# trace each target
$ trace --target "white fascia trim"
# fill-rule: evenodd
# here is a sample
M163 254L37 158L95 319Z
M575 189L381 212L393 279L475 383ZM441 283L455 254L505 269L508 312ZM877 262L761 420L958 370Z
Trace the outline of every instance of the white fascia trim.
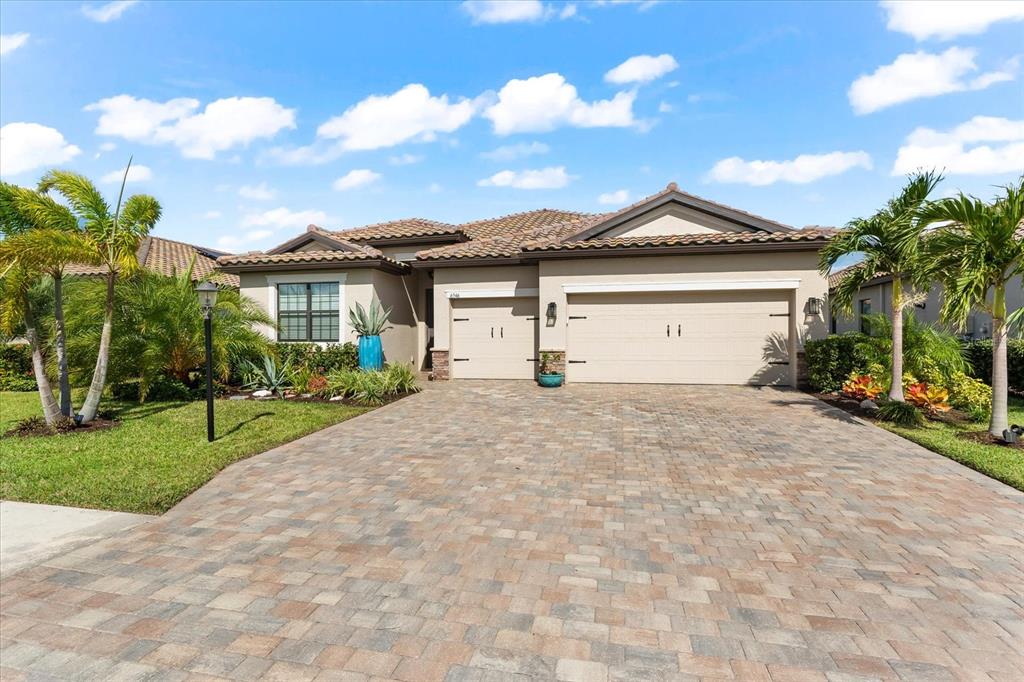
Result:
M312 273L299 273L283 275L266 275L267 288L268 314L275 324L271 329L274 341L278 341L277 319L277 285L281 283L310 283L337 282L338 286L339 316L339 343L343 343L347 339L345 297L345 282L347 277L347 273L326 273L322 274ZM322 346L326 346L328 342L315 342Z
M446 290L445 294L448 299L462 299L467 298L471 299L490 298L527 298L539 296L539 288L522 288L516 289L512 289L472 289Z
M565 294L596 293L668 292L751 290L795 290L799 288L801 279L778 279L774 280L731 280L676 282L621 282L574 284L562 284Z

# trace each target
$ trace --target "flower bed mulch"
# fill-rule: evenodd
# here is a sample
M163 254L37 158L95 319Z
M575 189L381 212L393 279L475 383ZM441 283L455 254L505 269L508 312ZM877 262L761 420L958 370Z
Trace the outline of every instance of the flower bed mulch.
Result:
M6 437L40 437L78 434L99 431L119 426L121 422L114 418L102 418L98 417L86 424L77 424L69 428L54 428L47 425L41 418L37 420L25 420L2 434Z
M843 410L855 416L871 421L879 421L875 410L867 410L860 407L861 400L848 397L840 393L812 393L812 395L823 402ZM967 413L954 409L948 411L932 414L922 411L923 415L929 420L956 425L962 425L972 423Z

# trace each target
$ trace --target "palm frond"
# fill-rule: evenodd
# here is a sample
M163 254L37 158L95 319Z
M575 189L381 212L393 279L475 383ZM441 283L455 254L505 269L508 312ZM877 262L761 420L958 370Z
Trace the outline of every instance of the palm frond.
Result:
M39 184L39 191L45 193L55 190L65 199L84 224L84 228L98 237L103 238L111 227L111 218L109 206L93 183L83 175L69 171L51 170L43 176Z

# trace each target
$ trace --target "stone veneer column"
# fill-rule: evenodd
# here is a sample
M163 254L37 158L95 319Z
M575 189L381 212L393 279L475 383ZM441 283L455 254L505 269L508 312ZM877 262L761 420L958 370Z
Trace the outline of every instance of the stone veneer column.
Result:
M539 352L538 358L543 357L544 353L550 355L549 363L550 367L560 373L565 374L566 362L566 355L565 351L559 350L543 350Z
M434 380L445 381L450 379L449 364L449 352L446 350L431 350L432 360L432 376Z

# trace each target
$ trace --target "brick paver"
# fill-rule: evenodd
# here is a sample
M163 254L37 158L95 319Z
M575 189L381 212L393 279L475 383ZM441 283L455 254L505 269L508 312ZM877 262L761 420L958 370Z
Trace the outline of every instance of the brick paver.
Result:
M1003 680L1024 680L1024 495L795 392L751 388L577 385L546 391L527 383L453 382L237 464L160 519L22 571L2 581L2 679L53 679L508 680Z

